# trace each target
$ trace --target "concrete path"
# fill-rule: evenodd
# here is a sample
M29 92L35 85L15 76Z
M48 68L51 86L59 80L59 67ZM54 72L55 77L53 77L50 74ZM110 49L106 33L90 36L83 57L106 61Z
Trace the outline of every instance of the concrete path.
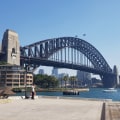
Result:
M102 101L98 101L82 100L63 99L58 99L44 98L40 98L38 99L33 100L29 99L28 100L22 99L12 100L9 102L2 104L4 103L0 103L0 120L100 120L101 118L102 105L103 103Z
M105 104L105 119L103 120L120 120L120 102L109 102Z

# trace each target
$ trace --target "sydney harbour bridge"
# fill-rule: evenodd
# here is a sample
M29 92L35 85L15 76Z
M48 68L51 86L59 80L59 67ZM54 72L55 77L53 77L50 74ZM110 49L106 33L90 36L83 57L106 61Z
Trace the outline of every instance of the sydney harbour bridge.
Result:
M40 41L33 43L29 45L19 47L20 51L14 49L18 49L14 47L11 47L11 52L17 53L14 51L18 51L20 55L20 59L19 59L21 67L22 66L27 65L31 66L35 69L37 67L41 65L47 66L51 66L59 68L65 68L83 71L96 74L100 76L102 80L104 87L112 87L117 85L117 76L110 67L106 60L105 59L99 51L92 45L86 41L82 39L75 37L60 37L58 38L54 38ZM3 54L7 54L5 50L5 46L4 49L2 44L2 48L1 56L3 56ZM4 33L3 41L6 35L4 34L7 34L9 39L9 36L8 33ZM12 39L12 38L10 39L11 41Z

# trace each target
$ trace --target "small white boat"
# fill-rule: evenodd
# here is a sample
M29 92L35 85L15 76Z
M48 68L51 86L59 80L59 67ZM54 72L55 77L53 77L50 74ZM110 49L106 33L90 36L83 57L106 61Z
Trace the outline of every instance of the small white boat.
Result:
M103 92L117 92L117 89L113 88L110 88L103 90Z

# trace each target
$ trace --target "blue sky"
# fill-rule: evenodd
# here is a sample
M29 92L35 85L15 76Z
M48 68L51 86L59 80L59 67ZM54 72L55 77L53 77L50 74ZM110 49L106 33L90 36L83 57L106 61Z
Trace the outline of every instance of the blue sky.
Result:
M11 29L15 31L19 34L19 38L21 46L27 45L38 41L47 39L51 38L67 36L77 36L87 41L97 48L104 57L112 69L113 65L117 65L119 69L120 63L120 57L119 53L120 49L119 44L120 46L120 0L0 0L0 40L2 40L2 38L3 34L6 29ZM85 32L86 36L82 36Z

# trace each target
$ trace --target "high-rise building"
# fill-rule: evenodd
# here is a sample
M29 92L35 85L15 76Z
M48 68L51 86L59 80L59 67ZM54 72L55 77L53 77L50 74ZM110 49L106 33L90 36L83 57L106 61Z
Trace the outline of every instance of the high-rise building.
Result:
M44 74L44 69L39 69L39 74Z
M58 78L58 68L53 67L52 71L52 75Z
M0 42L0 54L2 50L2 46Z
M91 74L87 72L79 71L78 69L77 74L77 78L79 86L80 85L84 85L89 84L89 83L91 79Z
M65 76L70 76L66 73L61 73L60 75L59 73L59 78L63 78Z
M60 87L65 86L65 82L63 78L65 77L63 76L70 76L66 73L62 73L58 75L58 78ZM67 82L68 82L68 81L67 80Z

